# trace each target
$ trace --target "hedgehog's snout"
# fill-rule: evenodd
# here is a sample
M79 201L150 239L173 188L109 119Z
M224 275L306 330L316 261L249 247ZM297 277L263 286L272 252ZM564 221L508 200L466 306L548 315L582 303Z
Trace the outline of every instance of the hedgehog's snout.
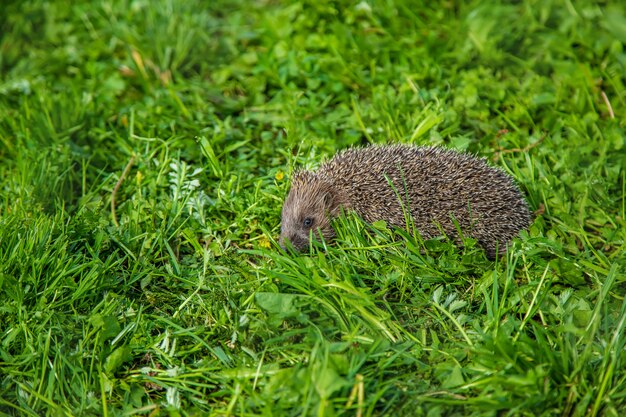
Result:
M286 234L281 234L279 239L279 243L280 247L284 250L291 248L298 252L302 252L308 245L307 239L304 239L295 234L287 236Z
M280 246L283 250L287 250L287 248L290 244L291 245L290 239L289 239L284 235L281 233L279 240L279 244Z

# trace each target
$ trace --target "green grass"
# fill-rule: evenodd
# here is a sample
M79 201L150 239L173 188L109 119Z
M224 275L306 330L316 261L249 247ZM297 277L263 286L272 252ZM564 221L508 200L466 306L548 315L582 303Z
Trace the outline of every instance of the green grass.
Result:
M621 1L426 2L401 0L351 2L327 1L132 1L116 0L64 2L34 0L4 2L0 16L0 413L29 416L207 415L220 416L624 416L626 405L626 13ZM349 217L337 220L338 241L304 256L286 256L276 246L282 203L293 167L313 167L338 150L355 144L399 142L448 146L487 157L515 177L537 215L529 231L521 234L505 257L491 263L474 241L460 249L444 239L427 241Z

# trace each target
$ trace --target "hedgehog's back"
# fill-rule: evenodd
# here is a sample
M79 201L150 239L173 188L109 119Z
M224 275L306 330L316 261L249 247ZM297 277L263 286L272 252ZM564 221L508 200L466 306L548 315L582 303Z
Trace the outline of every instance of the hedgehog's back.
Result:
M326 177L348 196L348 207L368 221L384 220L391 225L403 228L409 226L409 219L425 238L441 235L441 228L449 237L458 239L456 220L464 233L478 240L491 257L495 256L497 246L501 248L530 223L530 214L526 202L511 177L498 168L491 167L482 159L443 148L392 145L348 149L338 154L320 167L319 173Z

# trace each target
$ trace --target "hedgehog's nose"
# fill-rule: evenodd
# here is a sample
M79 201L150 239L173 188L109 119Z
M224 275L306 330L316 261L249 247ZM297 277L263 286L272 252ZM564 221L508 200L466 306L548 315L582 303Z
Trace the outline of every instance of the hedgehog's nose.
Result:
M290 240L285 236L281 234L280 238L279 239L279 243L280 247L284 250L287 250L287 246L292 244L291 243Z
M304 246L303 242L296 236L286 237L288 236L281 236L279 240L279 244L282 249L286 251L290 249L296 252L301 252Z

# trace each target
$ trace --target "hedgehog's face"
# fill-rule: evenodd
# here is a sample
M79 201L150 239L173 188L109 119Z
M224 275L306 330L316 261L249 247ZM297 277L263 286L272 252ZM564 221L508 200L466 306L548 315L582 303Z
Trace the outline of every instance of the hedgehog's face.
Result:
M294 175L290 191L284 203L282 211L281 232L279 243L284 250L289 243L296 251L302 251L308 248L311 237L317 237L321 236L327 241L333 238L335 233L330 223L331 217L335 216L339 206L336 193L331 185L317 177L313 172L301 171Z

